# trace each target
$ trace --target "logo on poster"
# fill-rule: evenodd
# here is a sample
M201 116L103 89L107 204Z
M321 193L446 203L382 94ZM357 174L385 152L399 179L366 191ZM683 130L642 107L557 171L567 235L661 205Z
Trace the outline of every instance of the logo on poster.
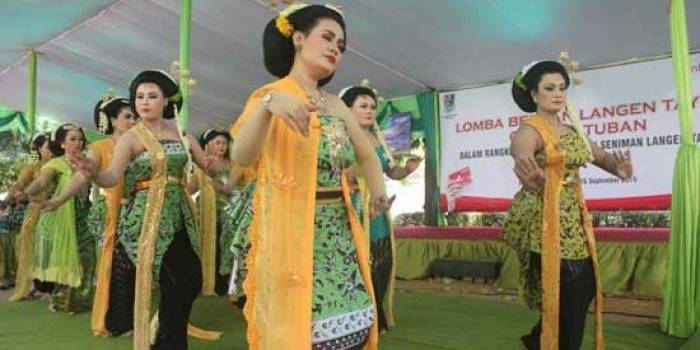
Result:
M442 102L441 106L444 112L442 116L445 119L450 119L458 115L454 113L455 109L455 94L453 93L446 93L448 94L444 94L442 98Z

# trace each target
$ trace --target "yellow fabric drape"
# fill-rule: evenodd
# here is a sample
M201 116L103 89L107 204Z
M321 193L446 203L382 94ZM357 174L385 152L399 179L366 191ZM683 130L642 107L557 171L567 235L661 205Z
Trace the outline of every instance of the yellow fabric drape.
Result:
M134 134L139 142L144 146L149 154L152 168L151 185L148 190L147 199L138 248L138 262L136 266L136 285L134 307L134 350L150 350L150 315L152 284L152 268L156 244L158 237L161 210L163 206L167 180L167 169L166 154L160 143L143 124L139 124L134 127Z
M116 233L118 220L121 207L121 198L123 190L123 178L121 178L115 186L104 190L105 204L104 233L103 232L104 243L97 268L97 280L91 317L91 325L94 336L107 337L109 333L105 325L105 319L109 304L110 286L113 254L116 242ZM115 145L113 138L107 138L98 141L90 145L91 152L99 157L100 161L98 165L100 171L107 169L111 161Z
M199 188L199 195L196 206L197 208L197 225L200 235L200 254L201 260L203 281L202 286L202 295L207 296L211 296L215 295L216 258L217 232L217 194L211 183L211 178L204 173L201 169L195 168L195 175Z
M32 276L34 247L36 227L41 211L41 209L37 203L30 202L27 208L16 244L17 248L17 256L18 262L15 283L15 288L13 293L8 300L12 302L23 300L29 296L33 289ZM17 183L22 190L37 178L43 165L47 162L45 161L39 161L25 165L22 169ZM46 197L48 191L44 191L41 196Z
M354 167L355 175L358 187L360 199L360 204L363 210L362 225L365 237L364 236L363 245L364 243L369 251L370 248L370 236L371 230L370 207L370 195L368 186L364 178L360 175L360 171L359 167ZM371 259L367 262L371 264Z
M134 305L134 350L149 350L151 339L150 314L152 286L152 267L159 230L161 211L164 203L167 180L167 164L165 151L157 138L142 124L138 124L134 129L134 133L137 139L146 149L149 154L152 168L151 185L148 190L147 200L138 247L138 261L136 265L136 287ZM188 335L207 340L215 340L220 338L221 332L206 331L188 324ZM195 211L194 204L189 196L185 196L189 210L194 215Z
M257 168L257 187L253 202L253 221L250 228L251 248L247 258L248 275L243 287L248 298L244 311L248 324L247 339L251 350L309 349L311 345L311 308L313 272L313 240L318 147L321 135L321 128L316 114L312 112L309 136L305 137L291 130L278 118L272 119L267 137ZM289 78L284 78L258 89L253 93L240 117L232 130L236 136L242 125L252 117L262 98L269 91L282 91L308 102L306 95L296 82ZM348 210L361 273L372 299L373 293L368 262L369 255L362 228L355 215L350 201L347 180L343 177L343 190L346 206ZM370 339L364 349L373 350L377 348L377 329L375 321L370 333Z
M559 321L560 297L559 292L560 274L560 192L562 187L565 162L565 155L558 147L558 136L547 121L536 115L527 119L526 123L534 127L542 138L544 143L546 159L544 195L542 225L542 247L541 251L542 263L542 330L540 342L540 350L559 350ZM593 265L596 283L595 322L595 342L596 350L604 350L602 323L602 313L603 305L602 288L600 282L600 274L591 217L587 209L583 196L580 181L576 181L576 190L581 200L582 216L584 227L588 241L588 246Z

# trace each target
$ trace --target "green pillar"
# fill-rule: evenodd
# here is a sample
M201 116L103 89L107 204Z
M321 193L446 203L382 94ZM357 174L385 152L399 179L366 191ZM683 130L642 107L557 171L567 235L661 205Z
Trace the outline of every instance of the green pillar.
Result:
M438 110L438 91L430 91L416 96L421 115L424 125L424 133L426 142L425 175L425 201L424 205L425 215L425 225L432 226L443 226L447 223L440 207L440 122Z
M670 23L672 56L676 86L681 139L681 145L678 151L674 169L671 210L671 233L668 245L669 247L663 309L660 322L662 330L673 336L690 337L695 333L700 322L700 147L694 144L693 135L693 115L688 37L684 0L673 0L671 4Z
M181 69L180 74L180 86L183 100L183 104L179 115L181 124L184 130L189 127L189 85L188 85L190 78L190 58L191 48L190 44L191 40L191 0L181 0L180 34L179 60Z
M28 124L29 139L32 138L36 129L36 105L37 83L37 56L36 52L32 50L29 54L28 65L27 71L28 75L27 105L26 109Z

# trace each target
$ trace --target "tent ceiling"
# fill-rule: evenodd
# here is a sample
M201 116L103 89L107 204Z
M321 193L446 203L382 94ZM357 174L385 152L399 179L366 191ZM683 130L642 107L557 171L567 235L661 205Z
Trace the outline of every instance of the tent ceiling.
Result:
M328 89L333 92L368 77L386 98L407 95L431 89L448 89L510 77L524 64L536 59L557 57L559 51L568 50L585 66L669 53L666 0L566 0L523 1L519 0L453 0L435 1L413 0L336 0L344 9L348 24L349 47L341 67ZM179 0L173 0L63 0L25 0L0 4L3 20L0 24L0 103L24 111L26 98L26 53L33 47L39 52L37 113L92 126L92 107L104 91L111 87L124 94L129 80L143 68L167 68L178 56ZM226 126L237 116L251 90L272 78L262 66L261 36L265 23L274 15L264 0L193 0L192 72L197 84L191 102L192 129L197 131L210 126ZM700 46L700 1L686 1L692 49Z

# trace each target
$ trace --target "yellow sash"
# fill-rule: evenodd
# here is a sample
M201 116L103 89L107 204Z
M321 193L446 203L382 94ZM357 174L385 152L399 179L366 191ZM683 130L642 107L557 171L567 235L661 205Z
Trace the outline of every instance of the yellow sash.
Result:
M542 329L540 350L559 350L559 315L560 297L559 292L560 274L560 192L562 187L565 162L565 155L558 147L558 136L552 129L549 123L540 117L534 116L527 119L525 123L535 128L543 140L546 158L544 195L542 225L542 247L541 251L542 263ZM596 350L604 350L604 344L602 322L603 299L597 252L591 217L588 211L583 195L580 181L575 182L577 194L581 200L582 216L585 231L588 241L588 246L593 265L596 283L595 318L595 338Z
M244 311L248 324L247 338L250 350L310 349L312 344L311 330L313 267L313 241L318 147L321 135L321 128L316 114L312 112L309 136L304 137L293 131L279 118L273 118L257 168L257 187L253 202L253 220L250 229L251 248L246 260L249 272L243 286L248 299ZM308 100L302 89L291 78L284 78L263 87L254 92L233 129L234 136L240 131L241 126L251 118L264 95L271 90L282 91L296 96L304 101ZM362 228L355 215L350 200L347 179L343 176L342 183L344 199L348 211L361 272L371 298L373 293L368 262L369 255ZM370 333L370 339L363 350L373 350L377 348L377 329L375 321Z
M105 319L109 304L110 285L112 266L113 254L116 242L116 233L118 220L121 207L121 198L123 190L123 176L115 186L105 190L105 208L104 231L103 235L104 239L104 243L97 268L97 280L93 304L91 319L91 323L93 335L105 337L110 335L105 326ZM107 169L111 161L115 145L113 138L107 138L98 141L89 146L92 152L100 156L100 161L99 167L100 171Z
M41 210L38 204L30 202L27 208L17 240L18 258L18 262L15 283L15 288L13 293L8 300L12 302L24 300L29 296L33 289L32 275L36 225L37 225ZM18 181L27 186L35 179L37 178L42 167L47 161L38 161L24 166L22 170ZM41 196L46 196L46 190Z
M151 179L152 185L148 190L147 199L138 248L138 262L136 266L136 285L134 307L134 350L150 350L150 315L152 284L152 268L155 252L155 247L158 238L161 210L163 206L167 180L167 167L166 154L160 143L142 123L133 127L136 138L146 149L150 156L152 172Z
M210 177L205 174L201 169L197 168L195 172L199 187L199 196L197 204L197 225L200 235L200 254L201 260L203 281L202 288L202 295L207 296L211 296L215 295L215 277L217 269L216 265L217 225L217 194L212 185Z

